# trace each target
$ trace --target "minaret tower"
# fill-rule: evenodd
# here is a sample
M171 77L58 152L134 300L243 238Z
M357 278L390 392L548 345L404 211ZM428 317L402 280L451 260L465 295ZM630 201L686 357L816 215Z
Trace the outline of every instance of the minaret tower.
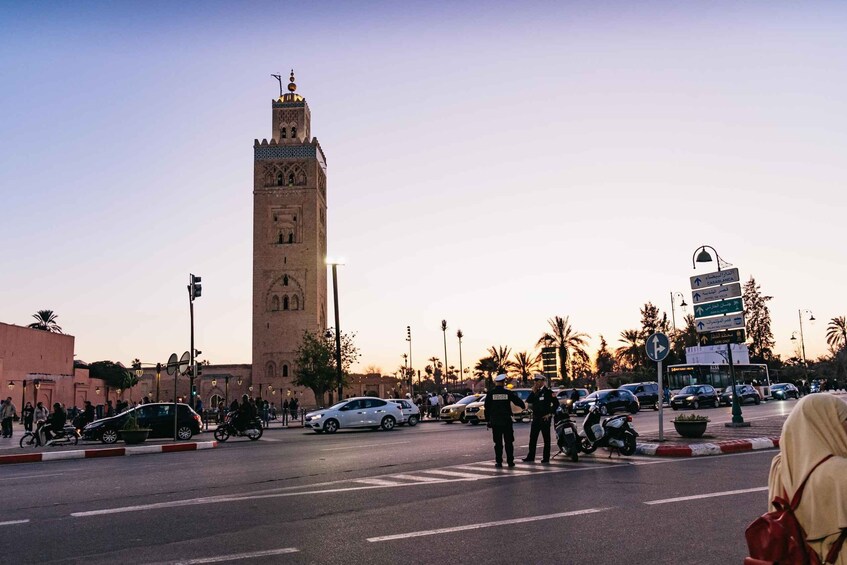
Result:
M317 138L310 138L310 110L303 96L298 94L292 69L287 93L283 94L280 81L280 97L272 102L272 132L270 140L254 141L253 291L252 381L254 386L253 396L260 396L257 385L262 384L262 397L271 400L268 384L278 391L277 404L281 403L294 375L294 357L304 331L322 332L326 330L327 280L326 258L326 160ZM311 391L303 391L302 401L312 404Z

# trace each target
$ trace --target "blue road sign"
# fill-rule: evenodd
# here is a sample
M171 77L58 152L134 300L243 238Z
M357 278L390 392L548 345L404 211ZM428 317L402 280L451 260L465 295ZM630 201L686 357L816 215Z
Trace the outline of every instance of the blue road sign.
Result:
M668 356L670 347L668 336L660 332L658 332L651 335L646 342L646 351L648 356L652 361L659 362L663 360Z

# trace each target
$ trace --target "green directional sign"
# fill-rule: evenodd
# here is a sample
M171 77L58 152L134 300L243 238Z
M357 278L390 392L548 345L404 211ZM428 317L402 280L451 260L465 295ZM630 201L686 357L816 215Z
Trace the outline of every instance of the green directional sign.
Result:
M701 318L739 312L743 310L743 303L741 298L735 298L722 301L695 305L694 307L695 318Z
M702 333L698 335L698 346L704 346L719 345L739 343L744 343L746 339L745 330L743 329L736 329L734 330Z

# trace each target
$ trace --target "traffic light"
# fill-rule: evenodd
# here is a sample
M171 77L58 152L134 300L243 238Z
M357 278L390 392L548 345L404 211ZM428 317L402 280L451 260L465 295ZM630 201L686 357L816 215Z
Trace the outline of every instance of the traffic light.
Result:
M192 274L190 276L190 285L189 289L191 300L193 300L200 297L202 293L202 287L201 283L202 279L200 276L196 276Z
M195 377L200 377L202 374L203 367L202 363L197 363L195 366Z
M410 326L407 326L407 341L411 341L411 335Z
M197 396L197 390L196 385L192 385L191 390L191 395L192 399Z

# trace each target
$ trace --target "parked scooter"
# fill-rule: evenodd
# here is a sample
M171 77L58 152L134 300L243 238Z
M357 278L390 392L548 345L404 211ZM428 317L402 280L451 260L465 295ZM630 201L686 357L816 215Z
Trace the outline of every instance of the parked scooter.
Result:
M621 455L629 456L634 454L636 450L636 438L638 434L631 424L633 418L629 415L619 415L601 420L602 418L598 404L594 404L589 410L583 422L583 429L581 441L581 449L586 453L591 453L600 447L606 447L612 450L617 450Z
M580 448L580 440L577 428L575 424L571 419L568 407L559 405L554 415L554 426L559 452L553 456L554 458L560 454L564 454L569 457L574 462L578 462Z
M76 445L80 438L80 432L72 423L66 423L63 429L59 431L53 431L53 437L48 441L45 436L43 428L43 421L38 421L35 432L31 431L26 431L20 440L20 447L38 447L43 446L48 447L66 445Z

